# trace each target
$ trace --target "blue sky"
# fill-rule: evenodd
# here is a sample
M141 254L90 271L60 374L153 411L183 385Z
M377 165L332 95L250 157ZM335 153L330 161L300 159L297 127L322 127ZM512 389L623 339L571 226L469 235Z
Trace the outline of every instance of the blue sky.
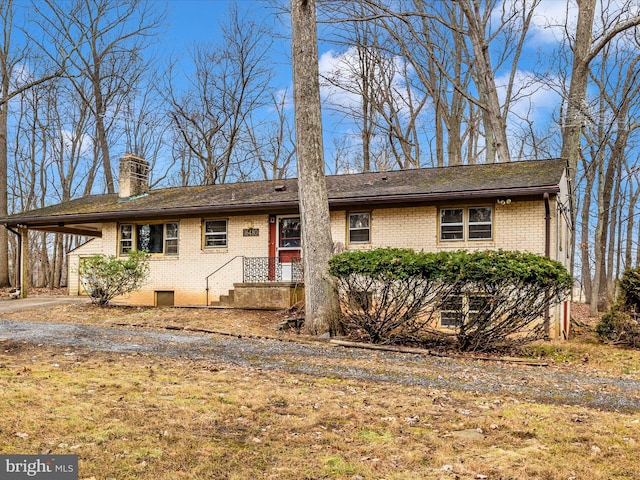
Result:
M252 18L273 18L274 12L269 2L263 0L167 0L167 22L166 30L159 40L162 54L172 53L186 57L187 50L198 42L208 42L215 43L221 40L220 23L226 22L228 18L228 12L231 4L237 4L240 13L246 12ZM291 77L291 67L288 59L290 48L288 39L279 39L279 44L274 51L280 54L282 60L277 67L285 82L289 82Z
M160 9L166 5L167 11L166 25L157 39L157 52L162 60L175 59L181 61L187 73L190 69L189 50L194 44L204 42L218 43L221 39L220 23L228 21L228 12L231 4L237 5L241 13L246 11L252 18L274 20L279 34L275 40L277 44L274 49L274 67L276 74L273 85L277 89L291 91L290 45L288 40L289 18L283 15L275 21L274 1L270 0L165 0L152 0ZM529 54L524 56L534 62L538 58L535 53L539 50L552 52L558 44L563 32L561 27L567 14L571 20L575 17L576 5L574 0L541 0L529 39ZM536 120L542 124L557 116L560 99L558 93L548 86L555 80L551 71L543 85L537 82L525 88L530 89L531 96L518 104L512 106L512 111ZM349 62L352 55L345 46L337 47L321 43L319 47L321 72L340 70L345 61ZM330 162L334 146L330 138L333 133L340 134L346 131L358 131L353 126L331 114L329 102L323 103L326 160ZM343 106L354 104L358 99L351 94L333 89L323 88L323 99L329 98ZM531 79L530 64L521 61L517 84L524 87ZM498 73L499 88L508 79ZM286 7L289 0L277 0ZM502 0L507 4L517 0ZM570 19L569 31L574 28ZM426 124L430 123L429 118L425 118ZM358 141L354 134L354 142Z
M197 42L220 42L220 22L226 22L230 3L236 3L241 13L247 11L249 15L258 18L272 17L274 13L272 2L264 0L167 0L167 29L160 39L161 55L171 54L187 60L187 50ZM537 20L531 36L533 49L545 44L555 44L557 40L555 30L542 27L549 22L549 17L563 17L566 13L567 3L563 0L542 0L543 4L539 10L541 16ZM279 88L291 90L291 67L289 57L290 46L287 38L278 38L275 85ZM330 170L333 146L332 134L351 130L350 126L334 116L326 101L323 106L325 142L325 159ZM547 121L559 104L557 93L545 88L535 90L533 97L535 114ZM321 72L339 69L342 62L349 61L351 54L345 49L337 50L321 43L319 47ZM358 100L347 92L323 88L323 99L331 98L340 105L352 104ZM520 107L523 114L531 107L528 102ZM522 71L522 82L526 82L528 72ZM279 24L283 32L289 25ZM358 135L354 135L354 142L359 142ZM281 21L288 22L288 17L282 17ZM289 0L282 0L286 5ZM513 0L503 0L509 2Z
M172 45L179 46L189 45L195 41L216 41L219 37L218 22L228 13L229 0L168 0L167 5L168 14L167 19L168 29L162 41L168 48ZM249 0L237 2L239 6L257 6L259 2Z

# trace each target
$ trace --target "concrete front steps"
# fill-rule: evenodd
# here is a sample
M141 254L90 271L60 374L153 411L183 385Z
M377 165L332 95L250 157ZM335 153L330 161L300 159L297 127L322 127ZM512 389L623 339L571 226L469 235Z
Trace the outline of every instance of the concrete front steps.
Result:
M280 310L287 309L304 299L304 285L296 282L270 282L268 283L237 283L233 285L235 287L226 295L221 295L218 301L211 302L209 306L216 307L251 309Z

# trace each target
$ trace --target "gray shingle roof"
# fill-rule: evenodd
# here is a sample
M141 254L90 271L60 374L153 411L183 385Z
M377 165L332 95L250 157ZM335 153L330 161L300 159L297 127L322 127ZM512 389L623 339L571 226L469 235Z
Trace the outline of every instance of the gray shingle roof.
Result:
M327 185L330 206L429 202L453 199L527 195L557 192L566 166L564 159L545 160L446 167L328 176ZM142 218L195 215L215 212L272 211L297 208L298 188L297 179L287 179L206 186L182 187L153 190L143 197L121 200L117 194L94 195L51 206L14 215L0 221L10 226L52 224L58 222L90 222L111 221L127 218Z

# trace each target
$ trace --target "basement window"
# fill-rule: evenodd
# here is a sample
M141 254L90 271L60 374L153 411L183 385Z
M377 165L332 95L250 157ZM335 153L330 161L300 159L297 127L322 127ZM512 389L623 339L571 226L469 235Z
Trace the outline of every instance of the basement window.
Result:
M448 296L444 301L440 309L440 325L444 328L456 329L461 327L465 323L473 322L488 309L492 297L483 293L469 293Z

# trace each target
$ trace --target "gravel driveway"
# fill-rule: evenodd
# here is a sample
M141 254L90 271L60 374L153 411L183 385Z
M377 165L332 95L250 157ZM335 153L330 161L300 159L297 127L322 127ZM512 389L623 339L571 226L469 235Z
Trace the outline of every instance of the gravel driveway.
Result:
M310 344L267 339L241 338L180 332L110 328L70 324L0 320L0 340L68 347L98 351L185 357L195 359L206 359L220 365L231 365L304 374L423 386L427 388L512 396L522 401L532 400L549 403L586 406L611 411L636 412L640 410L640 382L624 377L613 377L582 373L559 367L535 367L506 363L453 359L387 352L376 352L332 346L328 344Z

